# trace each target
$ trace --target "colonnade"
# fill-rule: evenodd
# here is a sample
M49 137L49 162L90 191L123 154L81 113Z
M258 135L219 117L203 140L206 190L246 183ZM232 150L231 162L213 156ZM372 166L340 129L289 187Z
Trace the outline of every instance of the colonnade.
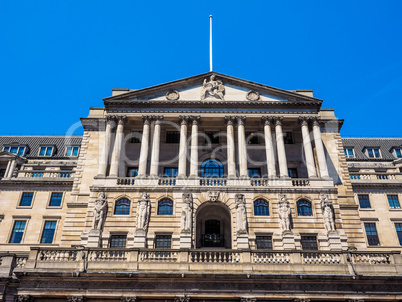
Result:
M269 178L279 177L288 178L288 167L282 125L283 117L277 116L263 116L261 120L264 126L264 131L267 169ZM301 126L305 159L309 178L318 178L317 167L322 178L328 178L329 176L321 134L319 120L314 117L300 117L299 122ZM160 151L161 131L161 122L165 116L143 116L143 128L138 169L138 177L158 176ZM119 176L119 169L123 168L120 157L124 135L124 126L127 116L108 116L105 133L105 138L100 160L98 176L106 176L109 158L110 162L109 176L115 177ZM244 178L248 176L245 128L246 116L225 116L227 131L227 178L236 178L236 163L235 148L234 127L237 126L238 160L239 176ZM191 125L190 148L190 177L197 177L199 168L198 143L198 127L201 117L197 116L179 116L180 126L180 135L178 165L178 178L187 178L188 138L188 126ZM309 124L312 124L314 145L315 143L318 164L316 169L311 138ZM277 158L279 171L277 171L272 131L275 131ZM150 127L153 122L154 127L151 152L149 152L150 140ZM114 143L112 149L112 130L117 125ZM149 174L147 174L148 153L151 153Z

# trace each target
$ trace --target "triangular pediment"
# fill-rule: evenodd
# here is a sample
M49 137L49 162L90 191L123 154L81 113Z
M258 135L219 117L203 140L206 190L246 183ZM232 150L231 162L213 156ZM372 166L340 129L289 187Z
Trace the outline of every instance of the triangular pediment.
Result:
M320 105L322 100L303 94L292 91L288 91L257 83L241 79L215 72L209 72L202 74L142 89L129 91L113 96L104 99L105 105L119 103L152 101L151 102L192 102L221 103L243 102L278 103L301 103L315 105Z

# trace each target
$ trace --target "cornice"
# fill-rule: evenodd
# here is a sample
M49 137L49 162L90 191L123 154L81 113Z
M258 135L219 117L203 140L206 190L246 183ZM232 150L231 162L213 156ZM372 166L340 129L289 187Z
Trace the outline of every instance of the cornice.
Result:
M12 185L13 187L23 185L27 187L54 186L68 187L72 187L74 181L73 179L69 180L64 179L59 181L52 179L53 180L37 179L37 178L33 180L31 179L21 179L18 178L14 179L0 180L0 188L5 185L6 189L1 189L4 190L9 189Z

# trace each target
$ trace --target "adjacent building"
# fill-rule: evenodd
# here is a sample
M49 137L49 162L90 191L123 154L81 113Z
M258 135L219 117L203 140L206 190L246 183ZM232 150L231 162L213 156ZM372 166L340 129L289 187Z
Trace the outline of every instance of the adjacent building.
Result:
M402 299L401 272L402 218L400 204L402 186L402 138L340 138L343 121L335 116L334 109L321 108L322 100L314 97L312 90L287 91L213 72L138 90L114 89L112 95L104 99L104 107L91 107L88 117L81 119L84 130L83 136L0 136L0 275L1 301L179 301L336 301L357 300L378 301Z

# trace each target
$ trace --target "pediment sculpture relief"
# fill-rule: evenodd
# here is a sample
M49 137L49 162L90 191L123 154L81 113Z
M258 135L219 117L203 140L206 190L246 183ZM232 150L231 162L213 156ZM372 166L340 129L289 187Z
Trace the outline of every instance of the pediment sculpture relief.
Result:
M224 100L225 88L222 82L223 81L217 80L215 79L215 75L211 75L209 80L208 83L206 79L204 79L202 90L201 93L201 100L204 100L209 96L215 97L221 99L219 100Z

